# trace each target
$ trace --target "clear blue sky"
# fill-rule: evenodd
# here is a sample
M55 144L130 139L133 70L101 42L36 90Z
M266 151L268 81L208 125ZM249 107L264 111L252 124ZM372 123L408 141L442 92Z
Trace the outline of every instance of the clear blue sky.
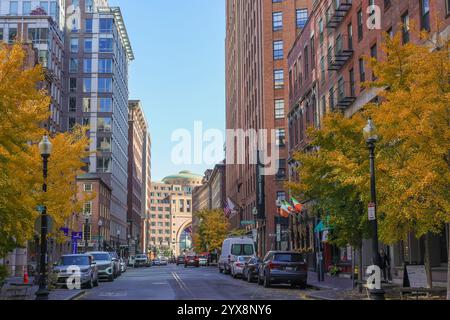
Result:
M214 128L225 130L225 51L224 47L225 33L225 5L223 0L109 0L111 6L120 6L135 55L135 60L131 63L129 87L130 91L130 99L140 99L143 103L152 138L152 180L159 180L168 175L184 170L189 170L201 174L210 166L203 165L179 166L171 163L171 148L176 144L171 142L171 135L174 129L185 128L193 133L194 121L202 120L204 129Z

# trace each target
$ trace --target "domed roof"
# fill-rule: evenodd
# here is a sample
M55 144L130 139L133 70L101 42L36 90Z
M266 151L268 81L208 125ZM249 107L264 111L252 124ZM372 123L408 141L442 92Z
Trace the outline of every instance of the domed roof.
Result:
M183 171L181 171L177 174L171 175L164 178L163 181L164 182L168 180L182 180L180 179L189 180L202 180L203 178L203 176L190 172L192 171L185 170Z

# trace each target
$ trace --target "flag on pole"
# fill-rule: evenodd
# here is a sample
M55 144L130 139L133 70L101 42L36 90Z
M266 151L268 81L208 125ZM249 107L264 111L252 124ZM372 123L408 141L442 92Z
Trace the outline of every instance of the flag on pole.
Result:
M282 203L288 210L290 213L294 211L294 207L289 202L285 200L283 200Z
M285 218L289 217L290 213L289 209L288 208L285 203L282 203L281 207L280 208L280 215Z
M230 198L227 198L226 202L225 203L224 211L227 218L229 218L232 214L235 209L236 206Z
M291 199L294 206L295 212L296 210L299 214L302 211L303 205L298 201L294 198L292 197Z

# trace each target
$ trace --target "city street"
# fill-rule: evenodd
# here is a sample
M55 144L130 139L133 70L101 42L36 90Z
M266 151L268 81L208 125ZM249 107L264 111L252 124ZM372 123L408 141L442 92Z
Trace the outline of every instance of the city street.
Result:
M195 300L261 300L265 299L278 300L300 300L305 291L291 288L282 285L267 289L254 283L248 283L240 279L234 279L229 275L220 274L216 267L184 268L184 266L170 265L166 266L154 266L150 268L129 269L113 282L101 282L99 287L89 290L78 300Z

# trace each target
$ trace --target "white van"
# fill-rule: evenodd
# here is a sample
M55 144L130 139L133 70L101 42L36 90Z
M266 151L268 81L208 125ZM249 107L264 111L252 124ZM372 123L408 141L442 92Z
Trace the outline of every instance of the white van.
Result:
M220 274L221 272L230 273L231 269L231 264L235 261L238 256L246 256L250 257L256 254L255 250L255 246L254 242L252 238L244 237L235 237L231 238L228 238L224 240L221 253L218 264Z

